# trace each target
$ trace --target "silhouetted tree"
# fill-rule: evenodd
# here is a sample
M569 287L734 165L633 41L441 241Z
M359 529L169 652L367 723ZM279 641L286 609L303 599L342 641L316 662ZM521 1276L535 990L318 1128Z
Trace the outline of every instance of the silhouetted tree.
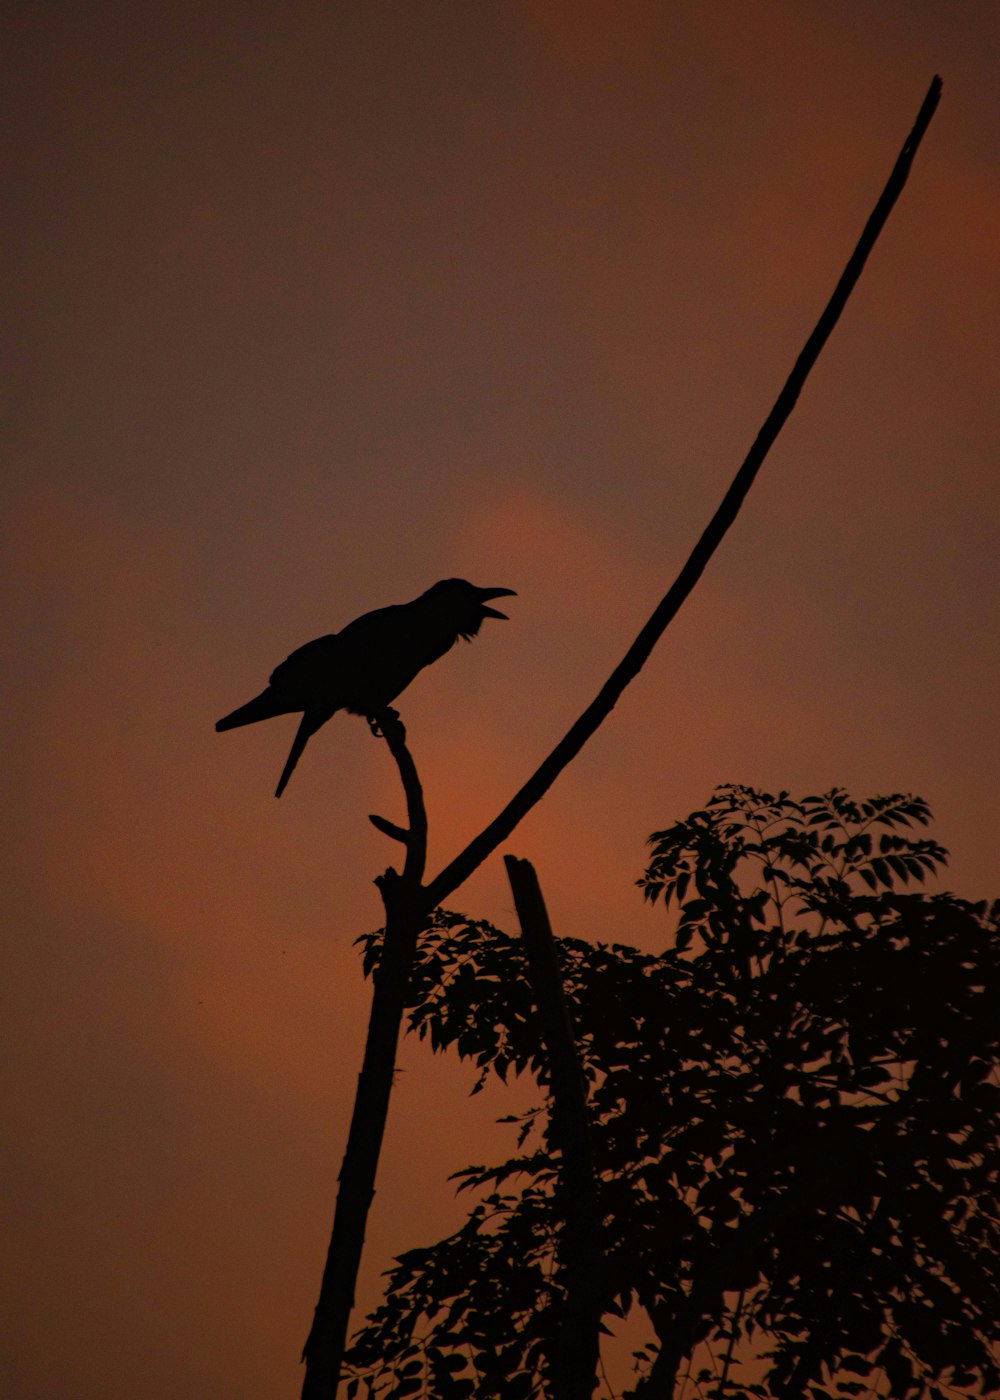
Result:
M1000 907L912 889L946 860L942 846L909 830L930 817L922 799L895 795L855 803L841 790L799 800L727 785L700 811L652 838L652 859L640 883L647 899L679 910L663 953L560 939L562 976L589 1085L604 1255L603 1311L619 1318L638 1305L649 1319L651 1341L639 1354L633 1397L671 1397L680 1378L692 1374L703 1397L827 1397L886 1392L896 1398L994 1392L999 1380L993 1343L1000 1302L996 1064L1000 1038ZM540 1397L548 1391L550 1346L562 1300L556 1199L560 1167L547 1102L519 1119L517 1152L499 1165L468 1167L457 1176L480 1196L463 1227L447 1239L399 1257L384 1300L352 1343L348 1395ZM521 941L487 924L441 911L420 944L411 984L409 1025L437 1049L452 1048L479 1068L479 1080L528 1070L545 1086L548 1074ZM380 937L364 938L366 966L378 963Z

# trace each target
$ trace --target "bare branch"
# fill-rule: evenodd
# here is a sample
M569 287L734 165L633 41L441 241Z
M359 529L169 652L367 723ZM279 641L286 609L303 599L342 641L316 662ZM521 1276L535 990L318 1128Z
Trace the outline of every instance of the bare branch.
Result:
M403 875L390 868L376 880L387 914L381 959L376 971L366 1047L339 1182L333 1229L312 1327L302 1355L307 1367L302 1390L303 1400L332 1400L336 1394L364 1240L386 1120L405 999L423 918L419 898L426 857L427 820L420 781L406 745L405 728L394 711L378 716L379 728L398 766L407 799L409 830L396 829L407 846Z
M782 390L721 503L674 582L596 698L500 814L426 887L426 901L430 909L442 903L505 840L599 727L648 658L655 645L693 589L709 561L732 524L764 460L795 405L806 380L825 345L906 182L913 159L938 104L942 83L936 75L883 191L827 305L802 350Z
M426 865L427 819L421 783L413 760L407 747L405 729L396 711L387 709L377 717L380 729L397 764L407 801L409 829L407 843L407 852L402 879L408 890L415 892L420 888Z
M563 990L552 930L536 872L529 861L506 855L505 863L520 924L530 977L548 1057L553 1105L551 1121L552 1140L561 1154L560 1199L563 1220L559 1244L560 1282L565 1287L565 1300L552 1354L553 1400L589 1400L596 1382L601 1314L599 1221L596 1185L588 1117L586 1086L576 1048L571 1016Z

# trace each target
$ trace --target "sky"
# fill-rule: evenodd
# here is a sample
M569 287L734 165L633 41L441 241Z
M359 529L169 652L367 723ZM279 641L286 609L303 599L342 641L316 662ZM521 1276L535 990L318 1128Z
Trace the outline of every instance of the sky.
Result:
M11 1400L266 1400L297 1396L369 1005L352 940L381 921L374 878L397 854L366 815L404 816L392 761L360 719L339 715L312 742L281 802L272 796L296 723L291 717L217 736L213 721L256 693L294 646L451 575L517 590L507 613L420 676L399 703L430 806L432 875L492 818L590 700L676 574L743 457L842 269L936 71L945 92L905 193L795 412L711 568L605 726L503 849L535 862L557 933L663 947L667 925L636 891L647 836L705 802L715 785L924 795L953 861L945 885L968 898L996 897L999 345L1000 10L990 1L509 0L505 5L432 0L54 4L13 0L5 45L6 283L2 583L5 656L3 1055L5 1256L0 1391ZM499 1093L468 1100L470 1071L404 1046L359 1299L370 1306L392 1255L455 1227L464 1216L447 1174L513 1146L492 1120L511 1106ZM499 853L451 900L453 907L515 927Z

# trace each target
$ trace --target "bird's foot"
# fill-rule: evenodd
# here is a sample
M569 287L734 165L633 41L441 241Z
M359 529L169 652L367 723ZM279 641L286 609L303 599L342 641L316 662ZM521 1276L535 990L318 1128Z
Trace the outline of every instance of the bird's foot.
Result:
M391 707L386 707L377 712L366 716L372 734L376 737L384 737L385 725L399 722L399 712Z

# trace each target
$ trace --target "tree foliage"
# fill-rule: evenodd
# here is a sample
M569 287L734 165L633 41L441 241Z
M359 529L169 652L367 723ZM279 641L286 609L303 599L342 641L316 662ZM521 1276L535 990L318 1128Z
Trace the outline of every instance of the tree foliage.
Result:
M914 831L930 820L923 800L898 794L855 803L841 789L797 800L728 784L684 821L654 834L649 864L639 883L647 900L671 912L662 953L561 938L562 973L588 1081L603 1228L605 1310L609 1317L643 1309L651 1330L629 1396L672 1396L679 1377L694 1373L704 1396L942 1396L997 1388L995 1320L1000 1313L1000 1224L996 1143L1000 903L975 903L917 888L946 861L943 847ZM348 1358L349 1395L541 1397L547 1388L548 1348L563 1294L556 1256L559 1157L548 1137L548 1100L517 1120L517 1143L508 1161L459 1171L461 1186L477 1194L465 1225L447 1239L402 1255L391 1272L385 1300L354 1339ZM409 995L409 1028L477 1065L478 1081L530 1071L544 1089L547 1076L519 940L489 925L439 910L421 943ZM362 939L369 969L378 957L378 934Z

